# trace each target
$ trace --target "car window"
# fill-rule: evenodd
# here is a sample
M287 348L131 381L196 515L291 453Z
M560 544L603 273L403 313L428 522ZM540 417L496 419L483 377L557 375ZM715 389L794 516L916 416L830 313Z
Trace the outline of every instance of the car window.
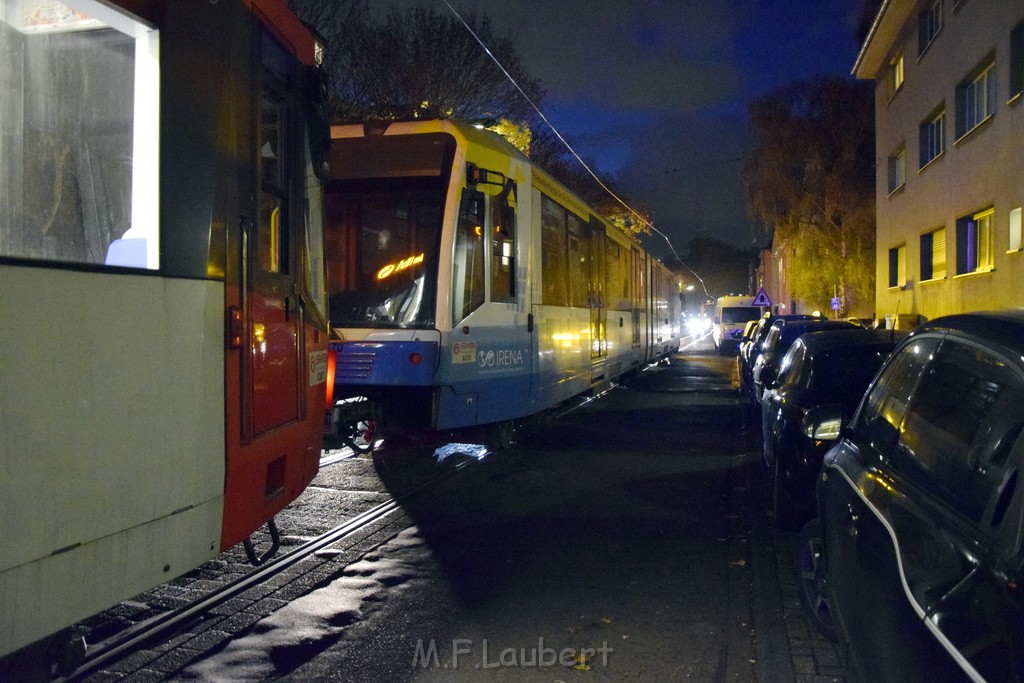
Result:
M858 445L871 451L880 457L888 457L896 445L899 433L907 408L907 402L938 342L936 338L925 338L916 340L900 349L884 369L867 395L858 417L854 432Z
M809 378L808 387L818 389L832 387L858 387L863 392L890 354L891 348L868 346L864 347L850 346L827 351L813 365L813 375Z
M763 351L767 353L774 347L781 334L780 328L773 326L769 331L762 347Z
M778 380L777 384L780 386L785 385L794 385L798 386L802 385L806 355L806 350L803 344L796 342L789 350L780 362Z
M993 494L1003 481L1008 456L1024 424L1024 382L1015 370L982 348L948 339L941 346L925 373L907 411L898 449L893 456L893 466L929 490L971 520L980 521Z

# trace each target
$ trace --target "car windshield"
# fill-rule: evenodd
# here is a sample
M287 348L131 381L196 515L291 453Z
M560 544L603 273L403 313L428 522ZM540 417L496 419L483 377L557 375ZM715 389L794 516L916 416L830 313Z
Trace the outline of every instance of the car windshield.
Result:
M757 321L761 316L761 309L756 307L741 306L739 307L723 307L721 317L722 323L745 323L749 321Z

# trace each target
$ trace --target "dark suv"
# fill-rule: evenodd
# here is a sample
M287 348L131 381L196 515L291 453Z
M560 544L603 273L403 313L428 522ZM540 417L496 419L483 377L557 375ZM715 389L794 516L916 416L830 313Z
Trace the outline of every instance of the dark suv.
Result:
M1024 487L1017 486L1024 461L1024 308L1012 311L948 316L924 324L895 350L874 380L838 444L826 454L818 486L818 519L804 528L796 562L802 597L819 625L839 631L848 646L851 669L866 680L1020 680L1024 675Z

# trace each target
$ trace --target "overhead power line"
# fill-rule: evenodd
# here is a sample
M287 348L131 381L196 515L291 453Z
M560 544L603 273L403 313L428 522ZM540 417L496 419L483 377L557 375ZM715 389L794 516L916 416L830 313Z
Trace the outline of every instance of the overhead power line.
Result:
M558 139L608 195L621 205L642 224L663 238L678 262L699 281L706 294L710 297L703 279L680 258L669 238L628 204L603 182L599 176L595 173L551 122L540 108L529 96L479 36L452 5L448 0L441 0L448 8L517 90L537 113Z

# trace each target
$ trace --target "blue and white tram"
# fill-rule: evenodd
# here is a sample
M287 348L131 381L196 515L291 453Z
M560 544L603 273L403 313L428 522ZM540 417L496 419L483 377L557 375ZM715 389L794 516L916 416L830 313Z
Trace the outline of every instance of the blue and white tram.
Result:
M325 244L332 337L332 372L337 404L329 424L367 427L349 414L352 396L368 398L376 417L387 424L447 429L494 423L503 439L514 421L596 388L679 349L680 309L676 278L633 239L614 227L498 135L469 125L433 120L333 126L330 174L325 200Z
M0 0L0 387L0 680L22 680L25 664L43 663L62 628L175 577L249 537L303 491L318 469L323 433L328 330L320 221L328 142L314 37L281 0L174 1L170 0Z

